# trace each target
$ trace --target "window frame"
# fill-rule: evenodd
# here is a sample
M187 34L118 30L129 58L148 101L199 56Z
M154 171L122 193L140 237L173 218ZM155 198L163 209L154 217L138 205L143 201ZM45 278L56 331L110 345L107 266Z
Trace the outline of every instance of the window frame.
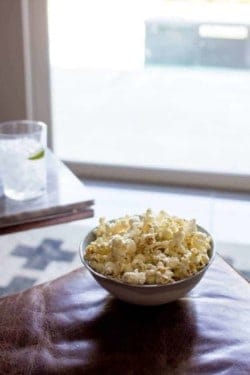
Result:
M127 182L176 186L216 190L250 193L250 175L225 173L210 172L192 170L170 169L157 168L138 166L140 167L128 166L120 166L104 164L100 164L81 162L64 161L71 170L78 176L82 178L106 180L111 180Z

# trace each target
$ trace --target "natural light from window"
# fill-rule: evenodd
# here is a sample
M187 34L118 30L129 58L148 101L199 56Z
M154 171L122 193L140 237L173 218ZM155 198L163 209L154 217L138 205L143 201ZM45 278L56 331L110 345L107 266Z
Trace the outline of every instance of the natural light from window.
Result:
M49 0L49 27L55 152L64 160L101 164L237 173L250 174L250 151L249 147L250 133L249 119L250 115L250 3L246 1L185 1L151 0Z

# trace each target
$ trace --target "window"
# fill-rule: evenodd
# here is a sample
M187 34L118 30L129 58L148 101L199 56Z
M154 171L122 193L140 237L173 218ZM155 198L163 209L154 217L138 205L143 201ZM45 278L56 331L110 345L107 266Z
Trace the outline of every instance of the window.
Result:
M249 190L250 184L249 149L248 144L250 130L248 124L250 111L248 100L250 92L249 77L250 56L249 27L250 2L146 0L94 0L90 2L77 0L48 0L52 108L54 143L55 152L63 159L72 162L79 173L96 173L101 176L198 185ZM44 84L47 80L46 74L41 74L40 51L45 55L46 45L40 43L45 40L46 17L41 17L41 6L47 2L21 2L28 6L30 53L25 53L25 78L23 85L30 86L30 106L29 116L45 120L46 108L39 96L44 91L43 100L49 93Z
M211 172L250 175L249 150L250 129L249 125L250 111L249 105L250 91L250 46L249 21L245 15L250 13L250 4L213 2L154 1L124 0L60 1L60 13L58 0L49 0L50 41L55 144L56 151L63 159L80 162L111 165Z

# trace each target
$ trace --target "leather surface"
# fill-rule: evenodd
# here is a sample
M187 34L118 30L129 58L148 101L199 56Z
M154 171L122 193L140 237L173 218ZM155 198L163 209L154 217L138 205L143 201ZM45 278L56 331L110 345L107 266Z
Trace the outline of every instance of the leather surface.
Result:
M0 299L0 374L151 374L231 374L235 375L250 374L250 297L249 284L218 256L196 288L185 298L167 305L156 307L142 307L126 304L113 298L95 282L91 276L82 268L51 282L30 289L24 292Z

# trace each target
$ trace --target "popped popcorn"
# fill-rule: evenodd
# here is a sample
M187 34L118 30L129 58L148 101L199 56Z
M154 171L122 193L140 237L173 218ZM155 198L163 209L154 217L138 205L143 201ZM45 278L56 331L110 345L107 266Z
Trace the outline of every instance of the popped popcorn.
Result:
M208 264L209 260L208 251L211 246L211 238L205 233L198 230L195 220L189 220L170 215L164 211L160 211L156 216L149 208L146 212L139 216L126 216L108 223L103 217L99 221L99 225L95 230L96 239L87 246L84 258L93 269L102 274L126 283L139 285L150 284L166 284L181 280L196 273Z

